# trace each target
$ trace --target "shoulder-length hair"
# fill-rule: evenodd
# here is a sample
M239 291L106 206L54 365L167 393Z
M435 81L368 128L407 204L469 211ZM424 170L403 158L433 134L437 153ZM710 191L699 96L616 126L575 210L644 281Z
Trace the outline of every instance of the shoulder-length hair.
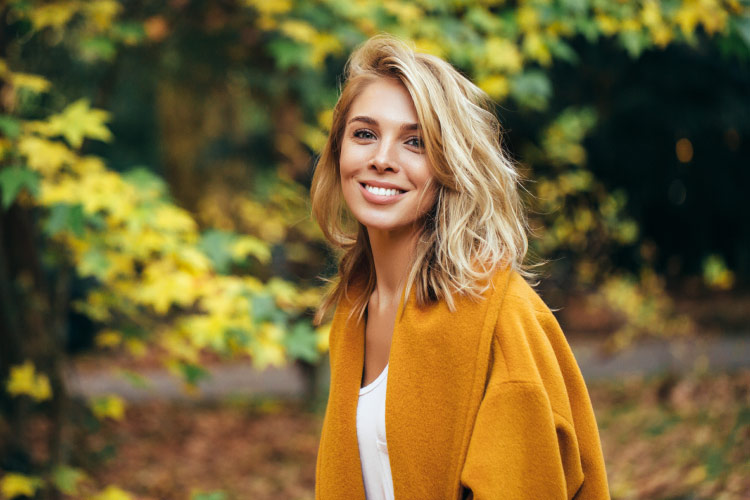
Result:
M501 127L493 111L493 102L486 94L448 63L438 57L416 52L404 42L385 33L370 38L352 53L345 67L345 82L333 113L331 130L315 169L311 189L312 213L327 239L340 253L338 274L316 313L315 322L320 323L332 307L345 297L353 303L352 311L361 319L375 285L375 268L366 229L350 213L343 198L339 167L341 148L347 118L353 102L372 81L382 78L398 79L408 91L414 103L424 144L437 186L435 202L424 219L404 291L406 298L414 286L419 307L444 299L451 311L455 310L454 294L463 294L477 299L490 287L492 274L500 267L511 267L527 278L534 275L522 264L528 249L528 221L519 193L521 178L513 163L501 146ZM356 282L359 296L348 296Z

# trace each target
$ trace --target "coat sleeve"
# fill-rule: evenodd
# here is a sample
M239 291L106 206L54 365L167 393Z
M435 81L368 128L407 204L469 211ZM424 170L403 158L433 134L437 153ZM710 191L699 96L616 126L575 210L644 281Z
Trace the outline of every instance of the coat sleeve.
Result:
M583 379L564 336L552 314L530 288L521 290L505 297L490 351L490 359L484 394L475 418L461 475L462 487L471 490L474 500L504 499L573 500L610 500L605 470L595 418Z
M474 500L506 499L571 500L583 482L583 476L576 437L572 427L566 420L553 412L548 398L542 385L535 382L515 381L501 381L490 379L486 393L477 415L461 477L462 486L472 491Z

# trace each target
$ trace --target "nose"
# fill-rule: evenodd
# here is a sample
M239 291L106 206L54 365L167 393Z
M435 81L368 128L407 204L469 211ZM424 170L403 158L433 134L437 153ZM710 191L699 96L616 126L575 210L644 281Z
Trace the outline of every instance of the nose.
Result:
M371 160L371 167L378 171L380 173L388 171L397 172L399 169L395 151L395 141L392 141L383 139L380 142L374 152L374 156Z

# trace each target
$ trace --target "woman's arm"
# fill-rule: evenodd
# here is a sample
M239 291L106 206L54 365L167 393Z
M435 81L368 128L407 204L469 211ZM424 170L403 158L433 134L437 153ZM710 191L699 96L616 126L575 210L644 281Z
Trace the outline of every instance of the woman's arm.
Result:
M461 477L462 485L472 490L475 499L514 499L609 500L607 480L596 421L585 384L571 350L557 321L538 295L518 276L512 276L503 300L493 341L485 393L476 417Z
M485 396L478 412L461 477L462 485L472 491L474 500L507 499L569 500L574 497L584 480L578 444L573 427L568 421L553 412L544 387L539 383L527 381L505 381L491 375Z

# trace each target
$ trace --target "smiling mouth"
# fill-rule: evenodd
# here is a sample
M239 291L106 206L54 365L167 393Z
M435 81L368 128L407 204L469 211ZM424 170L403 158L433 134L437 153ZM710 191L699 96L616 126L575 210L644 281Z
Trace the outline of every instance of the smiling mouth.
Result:
M360 183L363 188L369 192L376 195L381 196L394 196L407 192L401 190L389 188L383 188L369 185L364 183Z

